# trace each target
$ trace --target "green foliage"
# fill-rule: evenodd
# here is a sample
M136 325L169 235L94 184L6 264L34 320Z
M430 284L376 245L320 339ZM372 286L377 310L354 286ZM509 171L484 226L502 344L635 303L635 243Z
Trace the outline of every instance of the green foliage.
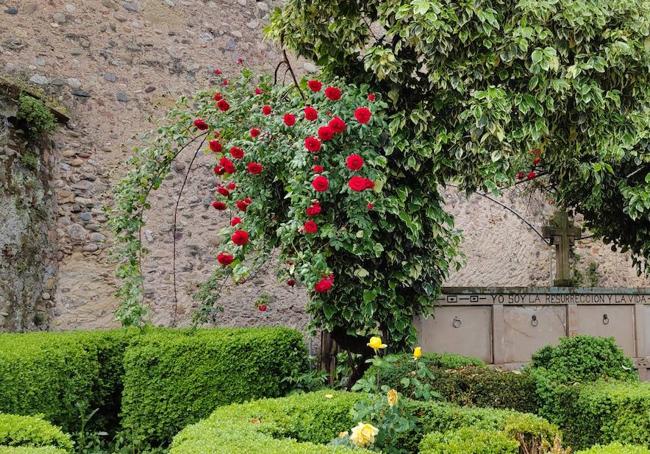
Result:
M432 433L426 436L422 441L420 445L420 453L425 454L519 454L519 443L500 431L480 429L466 427L461 429L442 433Z
M624 445L620 443L613 443L606 445L597 445L585 450L578 451L576 454L650 454L650 449L642 446Z
M0 454L63 454L69 451L53 447L12 447L0 446Z
M56 123L55 118L51 111L39 100L27 94L20 94L18 101L18 110L16 116L17 119L26 123L29 132L35 135L42 135L52 131L55 127Z
M368 453L368 451L335 446L323 446L337 437L340 432L349 430L354 424L350 416L350 408L364 396L357 394L323 390L315 393L295 395L279 399L264 399L248 403L231 405L219 408L206 419L196 424L187 427L175 437L170 450L170 454L198 453L211 454L283 454Z
M79 427L82 419L97 408L98 412L93 422L102 425L104 429L114 429L117 423L116 416L121 391L122 355L131 333L127 331L0 334L0 411L21 414L41 414L48 420L60 425L68 432L75 432Z
M644 383L609 382L600 382L579 387L570 400L564 400L560 408L561 414L561 419L567 442L577 448L584 448L597 443L607 443L615 441L628 444L635 444L650 447L650 421L647 416L650 412L650 384Z
M468 2L445 0L384 1L358 0L343 3L332 0L291 0L273 14L268 33L303 57L314 60L328 74L343 76L351 83L366 83L390 99L390 113L386 120L393 135L389 168L398 169L412 179L405 187L430 184L435 193L436 184L452 180L467 189L481 188L491 190L511 183L516 170L533 169L547 183L559 205L583 212L589 230L625 251L631 251L640 270L650 255L650 216L649 138L650 134L650 82L648 40L650 33L650 3L646 0L484 0ZM543 159L541 165L531 165L530 150L540 149Z
M31 416L22 416L7 414L0 414L0 447L51 447L61 449L65 451L71 452L73 447L70 437L62 432L61 429L45 421L39 417Z
M124 363L125 370L122 403L122 425L127 436L135 444L165 445L183 427L204 417L220 405L264 397L281 396L289 391L289 386L283 377L298 375L305 371L307 356L302 335L295 331L282 328L193 330L185 332L162 330L135 339L125 354Z

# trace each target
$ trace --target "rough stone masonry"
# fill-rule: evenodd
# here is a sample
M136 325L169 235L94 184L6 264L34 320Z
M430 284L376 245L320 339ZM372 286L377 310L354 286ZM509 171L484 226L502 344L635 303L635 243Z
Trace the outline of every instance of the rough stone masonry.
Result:
M116 305L114 267L108 252L111 242L104 211L110 203L110 188L126 171L125 163L135 147L142 144L142 133L154 128L177 97L207 86L212 69L219 66L226 74L235 72L238 57L260 70L271 71L280 58L279 49L262 38L262 29L277 2L246 0L0 0L0 73L19 76L50 93L70 109L72 121L54 135L56 161L51 182L56 201L53 237L57 237L55 281L49 301L53 308L52 326L60 329L116 326L112 314ZM481 196L466 197L449 190L447 207L455 214L458 227L465 232L466 267L452 276L448 285L497 286L549 285L553 275L553 251L511 214ZM187 322L193 305L191 294L208 275L215 262L217 233L227 220L208 206L214 181L211 158L201 157L194 167L180 206L178 245L179 318ZM155 323L166 324L171 320L171 237L173 204L191 156L187 154L175 163L173 173L153 196L144 236L149 255L144 268L147 300ZM272 263L265 272L244 285L228 289L222 299L224 310L218 325L288 325L303 329L307 325L305 290L276 283ZM578 268L585 270L591 264L601 286L646 286L648 281L635 275L628 256L611 253L602 244L587 240L577 242ZM513 207L538 227L553 210L541 198L518 189L506 193L500 201ZM271 298L268 312L257 312L253 304L262 292ZM302 74L317 70L311 62L292 61Z

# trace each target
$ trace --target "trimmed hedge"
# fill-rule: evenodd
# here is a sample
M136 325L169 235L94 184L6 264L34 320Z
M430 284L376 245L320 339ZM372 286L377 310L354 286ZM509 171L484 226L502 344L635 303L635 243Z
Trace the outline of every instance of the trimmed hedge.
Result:
M5 447L28 447L32 448L43 447L48 447L61 449L64 451L72 451L73 446L70 437L62 432L61 429L38 417L32 416L24 416L5 414L0 414L0 446Z
M594 384L581 386L573 389L571 394L565 393L567 397L562 406L562 417L567 442L577 448L584 448L599 443L619 442L623 443L650 446L650 383L602 382Z
M314 393L293 395L285 398L275 399L264 399L244 404L237 404L219 408L206 419L198 423L187 427L175 437L169 454L320 454L333 453L348 454L370 452L364 450L324 445L337 437L340 432L349 430L354 426L349 411L363 396L359 394L330 391L320 391Z
M8 447L0 446L0 454L64 454L68 451L62 449L51 447Z
M165 445L180 430L187 425L207 416L218 406L260 398L281 396L289 391L289 385L283 378L303 373L307 366L307 354L302 335L294 330L283 328L256 328L252 329L228 329L187 331L184 336L173 330L160 330L148 335L134 338L124 357L125 376L122 403L122 425L129 439L136 444Z
M579 451L575 454L650 454L650 449L640 446L627 445L623 445L619 443L613 443L605 446L598 445L586 450Z
M477 429L469 427L465 427L460 429L443 433L433 433L426 435L420 444L420 454L519 454L519 443L502 432L494 430Z
M122 375L122 357L132 331L113 331L45 333L6 334L0 336L0 412L30 415L39 414L70 432L76 431L82 418L95 409L100 409L91 423L106 428L115 426L121 388L120 379Z
M283 454L331 452L332 447L310 445L308 449L303 444L277 438L292 438L299 442L326 443L335 438L339 432L350 430L354 425L349 412L356 403L366 397L362 394L327 391L320 391L315 393L293 395L285 398L264 400L218 408L209 418L186 428L175 437L171 449L171 454L204 453L242 453L251 454L274 453ZM401 434L394 445L411 452L417 452L418 446L424 435L433 432L446 432L471 426L480 430L500 431L513 440L520 438L528 443L546 441L552 443L554 437L559 433L556 427L539 417L514 411L478 408L465 408L444 403L407 401L411 412L417 416L418 422L414 431Z

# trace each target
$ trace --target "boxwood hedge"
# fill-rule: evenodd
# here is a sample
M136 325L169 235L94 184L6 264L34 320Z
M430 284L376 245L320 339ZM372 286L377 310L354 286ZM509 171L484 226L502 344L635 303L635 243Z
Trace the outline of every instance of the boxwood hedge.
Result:
M598 445L594 446L589 449L584 450L576 452L576 454L650 454L650 449L642 446L626 445L621 444L616 442L611 444L605 445Z
M0 454L64 454L69 451L53 447L12 447L0 446Z
M64 451L72 451L72 442L69 436L61 431L61 429L38 417L32 416L23 416L7 414L0 414L0 446L6 449L15 447L36 448L43 447L60 449Z
M420 454L519 454L519 443L504 433L499 431L465 427L463 428L443 433L431 433L424 437L420 445Z

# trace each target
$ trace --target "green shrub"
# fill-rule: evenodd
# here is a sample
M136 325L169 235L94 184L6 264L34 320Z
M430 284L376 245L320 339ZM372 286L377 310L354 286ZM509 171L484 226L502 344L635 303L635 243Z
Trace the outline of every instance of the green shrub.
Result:
M519 443L502 432L494 430L489 430L466 427L456 430L450 431L443 433L432 433L427 435L422 441L420 445L420 453L425 454L519 454Z
M138 444L162 445L167 443L180 429L208 415L220 405L260 398L280 396L289 391L289 384L282 379L305 372L307 354L302 335L294 330L282 328L258 328L254 329L229 329L189 331L184 333L176 331L164 330L134 339L125 356L124 391L122 401L122 425L129 439Z
M576 454L650 454L650 449L642 446L624 445L617 443L614 443L603 446L601 445L597 445L590 448L589 449L576 452Z
M0 334L0 412L20 414L41 414L48 420L63 427L68 433L78 430L81 419L94 410L99 409L92 423L108 428L117 424L116 415L121 391L122 357L132 331L113 331L45 333Z
M65 434L58 428L38 417L32 416L24 416L5 414L0 414L0 446L21 447L50 447L59 448L68 451L72 451L72 443L68 435Z
M47 133L53 130L56 124L55 118L51 111L39 100L27 94L20 94L18 102L18 110L16 116L18 119L25 122L29 131L35 135L39 135Z
M359 394L329 391L320 391L314 393L294 395L278 399L264 399L243 404L235 404L219 408L206 419L198 423L187 427L175 437L170 450L170 454L280 454L361 453L369 451L323 445L338 437L340 432L349 430L354 426L349 411L363 396Z
M564 432L568 443L575 448L584 448L599 443L617 442L641 445L650 447L650 383L601 382L578 387L571 399L564 402L561 408Z
M0 454L64 454L68 451L53 447L12 447L0 446Z

